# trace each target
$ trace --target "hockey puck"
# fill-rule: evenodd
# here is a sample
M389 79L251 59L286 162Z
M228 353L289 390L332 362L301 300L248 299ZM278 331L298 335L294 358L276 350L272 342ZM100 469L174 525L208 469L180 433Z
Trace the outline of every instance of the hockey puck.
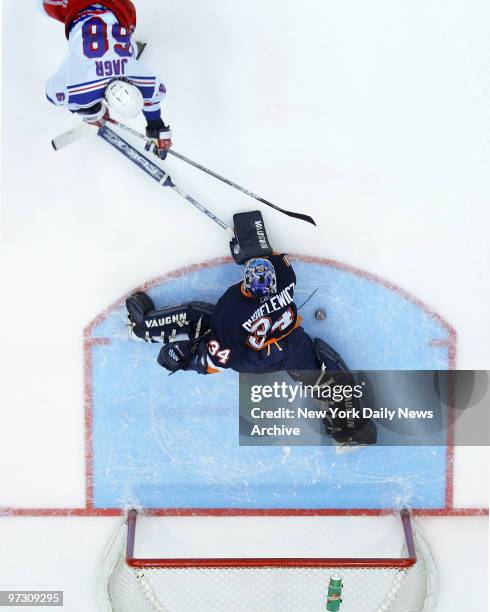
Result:
M315 318L318 320L325 320L327 315L326 316L326 311L323 309L320 308L316 310L315 314Z

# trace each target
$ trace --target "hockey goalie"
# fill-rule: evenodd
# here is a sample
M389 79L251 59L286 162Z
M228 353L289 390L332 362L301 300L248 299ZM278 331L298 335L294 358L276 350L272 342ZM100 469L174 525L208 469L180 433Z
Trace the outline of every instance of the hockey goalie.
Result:
M313 340L303 329L294 299L296 276L287 254L274 254L269 245L260 212L234 215L236 238L231 245L233 255L238 264L245 264L242 281L228 288L215 305L199 302L191 302L177 306L158 309L147 294L138 292L126 300L131 339L164 343L157 360L160 365L172 373L179 371L192 371L202 374L215 374L229 368L242 373L259 373L287 371L292 378L300 383L322 385L332 384L332 371L335 384L353 384L353 377L340 355L321 339ZM325 421L326 430L338 443L361 444L372 444L376 442L376 426L368 419L349 420L336 418Z

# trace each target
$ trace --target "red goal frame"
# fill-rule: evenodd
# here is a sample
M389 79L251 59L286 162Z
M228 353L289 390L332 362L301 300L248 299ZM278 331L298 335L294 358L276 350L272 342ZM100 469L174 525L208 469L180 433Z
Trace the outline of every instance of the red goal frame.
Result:
M333 568L376 568L407 569L415 565L417 557L410 515L408 509L402 509L400 513L408 555L406 557L392 558L293 558L286 557L274 558L136 558L134 553L138 512L134 510L129 511L127 518L128 531L126 549L126 564L133 568L154 568L175 569L206 568L210 569L223 568Z

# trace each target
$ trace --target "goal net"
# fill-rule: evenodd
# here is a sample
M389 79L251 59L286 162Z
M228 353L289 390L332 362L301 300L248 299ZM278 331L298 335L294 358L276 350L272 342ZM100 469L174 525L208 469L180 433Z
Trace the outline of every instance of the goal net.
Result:
M309 516L265 517L148 517L131 510L105 552L99 577L99 601L102 610L118 612L322 612L329 610L344 612L377 612L388 611L411 612L434 611L437 598L437 571L424 536L405 510L400 515L372 517L358 516L313 517ZM341 602L333 597L329 604L329 584L332 577L342 580Z

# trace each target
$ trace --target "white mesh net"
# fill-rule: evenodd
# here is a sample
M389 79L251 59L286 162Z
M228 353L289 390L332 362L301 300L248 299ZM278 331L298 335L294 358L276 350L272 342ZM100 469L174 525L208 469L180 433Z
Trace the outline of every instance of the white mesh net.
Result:
M418 558L416 565L407 570L394 567L378 568L348 568L344 567L320 568L280 567L250 568L246 567L192 568L153 568L133 569L125 563L126 527L122 526L107 550L102 565L100 592L102 609L115 612L324 612L326 608L329 579L334 574L340 574L343 583L341 612L411 612L434 611L437 595L437 572L425 539L415 524L413 528ZM405 548L400 552L406 556Z

